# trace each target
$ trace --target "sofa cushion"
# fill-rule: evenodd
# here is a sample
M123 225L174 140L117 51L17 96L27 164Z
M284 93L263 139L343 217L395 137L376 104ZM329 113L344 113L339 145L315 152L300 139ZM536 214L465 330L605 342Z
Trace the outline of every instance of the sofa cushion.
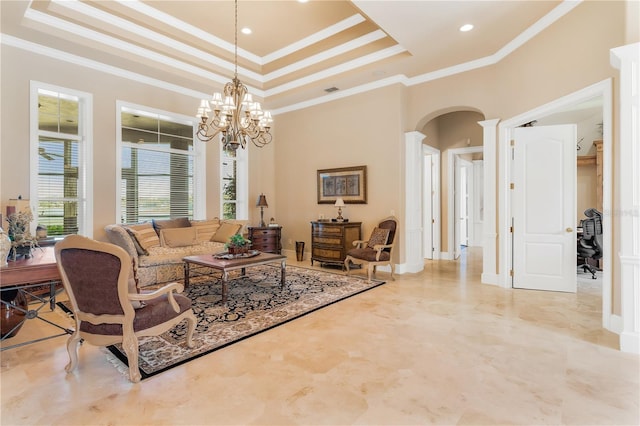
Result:
M152 247L159 246L160 242L159 238L150 222L145 223L134 225L130 225L126 226L127 232L129 232L133 239L135 240L134 245L137 243L140 248L143 252L142 254L148 254L148 250Z
M367 245L367 248L373 249L375 245L385 245L387 242L390 230L376 227L373 230Z
M212 237L210 241L216 242L227 243L230 237L235 234L239 232L242 227L242 224L236 223L223 222Z
M189 246L197 244L196 235L196 229L192 227L182 227L180 228L169 228L160 230L160 245L164 247L180 247Z
M133 261L129 272L128 285L128 292L131 294L136 294L140 293L137 281L136 281L134 272ZM130 301L134 309L138 309L144 306L143 301Z
M220 220L217 218L210 220L191 220L191 226L196 229L196 238L199 243L210 241L220 226Z
M153 219L153 226L158 236L160 235L160 231L163 229L179 228L190 227L191 223L187 217L183 217L179 218L162 220Z

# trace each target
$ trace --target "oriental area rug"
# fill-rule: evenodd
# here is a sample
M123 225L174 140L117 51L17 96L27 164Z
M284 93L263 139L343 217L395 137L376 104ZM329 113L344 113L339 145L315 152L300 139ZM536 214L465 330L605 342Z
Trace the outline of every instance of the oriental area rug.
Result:
M192 308L198 321L194 335L195 347L190 349L186 345L186 321L160 336L141 338L139 346L139 365L141 374L144 379L239 341L290 321L332 304L381 285L385 281L373 280L369 282L364 278L290 266L286 266L286 283L283 290L280 285L280 268L266 265L247 269L248 276L235 279L229 283L227 305L221 305L221 283L216 277L200 277L190 280L190 286L182 293L192 299ZM125 365L127 360L121 345L107 347Z

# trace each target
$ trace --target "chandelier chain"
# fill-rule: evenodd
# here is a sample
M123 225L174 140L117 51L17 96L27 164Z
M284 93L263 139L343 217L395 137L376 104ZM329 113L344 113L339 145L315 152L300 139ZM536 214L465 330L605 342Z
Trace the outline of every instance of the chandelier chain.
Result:
M234 34L234 65L235 63L234 77L237 78L238 72L238 32L238 0L235 0L235 11Z

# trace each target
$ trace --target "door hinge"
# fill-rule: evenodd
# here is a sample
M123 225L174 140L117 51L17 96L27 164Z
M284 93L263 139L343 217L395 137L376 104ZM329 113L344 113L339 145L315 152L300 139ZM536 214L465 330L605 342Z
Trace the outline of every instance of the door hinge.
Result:
M509 271L509 274L512 278L514 275L514 271L512 269Z
M513 233L514 232L514 228L515 227L511 226L509 228L510 233Z
M515 186L514 183L510 183L510 189L513 190Z
M435 219L432 219L432 224L435 224Z
M510 146L513 146L511 147L515 146L515 141L513 138L510 142Z

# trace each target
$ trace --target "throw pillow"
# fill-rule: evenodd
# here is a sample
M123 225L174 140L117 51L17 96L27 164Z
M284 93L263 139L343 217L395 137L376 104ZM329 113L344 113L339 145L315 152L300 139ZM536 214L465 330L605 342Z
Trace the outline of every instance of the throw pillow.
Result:
M125 226L124 228L127 233L130 237L138 255L148 255L148 252L144 249L142 248L132 230L128 229L129 228Z
M186 217L179 218L162 220L158 220L154 219L153 222L153 226L158 236L159 236L162 229L179 228L190 227L192 222Z
M198 243L210 241L220 226L220 220L217 218L210 220L192 220L190 225L196 229L196 238Z
M230 237L235 234L239 232L242 226L242 224L223 222L213 236L212 235L211 241L216 242L227 243Z
M160 240L153 227L149 222L137 225L130 225L126 227L127 230L137 242L141 248L144 252L144 254L148 254L148 249L152 247L160 246Z
M385 229L376 227L373 231L368 242L367 247L373 249L375 245L385 245L387 242L389 234L389 229Z
M161 229L160 234L160 238L161 246L166 247L180 247L189 246L197 244L196 233L196 229L192 226L187 228L177 228Z

